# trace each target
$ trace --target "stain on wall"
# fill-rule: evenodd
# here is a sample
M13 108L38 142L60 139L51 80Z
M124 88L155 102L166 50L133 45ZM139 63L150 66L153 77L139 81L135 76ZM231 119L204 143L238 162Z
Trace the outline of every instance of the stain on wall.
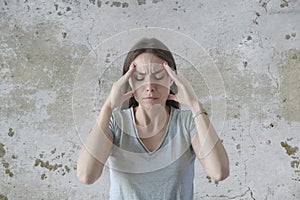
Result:
M4 85L7 95L1 97L1 101L3 105L2 110L9 117L17 117L22 121L29 121L34 115L39 115L39 119L36 125L40 129L55 127L58 129L65 126L57 126L63 121L72 121L72 115L66 116L64 112L71 112L71 106L63 106L67 102L72 103L69 97L72 93L72 87L75 76L69 76L70 73L75 73L81 63L82 58L81 56L87 54L87 48L83 46L75 46L65 43L61 43L57 41L57 37L59 37L61 28L55 24L45 22L40 23L33 27L28 27L25 31L17 25L1 24L2 36L7 53L1 59L2 63L1 84ZM63 107L64 111L61 114L56 111ZM8 133L13 136L13 129Z
M281 4L280 5L281 8L288 7L288 1L284 0L283 0Z
M148 1L148 2L145 0L137 0L134 3L129 1L128 2L120 1L103 1L103 4L101 0L89 0L89 3L98 7L99 8L104 8L104 6L107 6L119 8L125 8L129 7L130 4L133 5L137 4L138 6L145 5L148 3L156 4L163 1L164 0L156 0ZM65 11L70 11L71 9L69 6L67 10ZM58 6L56 3L56 11ZM175 3L178 4L178 3L179 2Z
M2 158L2 165L5 175L6 175L11 178L14 177L14 174L11 169L9 162L7 162L6 155L6 151L4 147L5 145L1 143L0 144L0 158ZM15 158L14 154L12 158L15 159Z
M76 159L82 143L74 126L72 111L72 99L73 85L79 68L83 69L90 66L81 66L88 53L93 51L99 44L115 34L130 29L145 27L160 27L181 32L199 43L209 53L216 64L224 81L226 95L227 111L221 140L229 154L231 169L230 177L224 182L215 183L203 172L199 162L196 168L195 189L195 199L280 199L284 196L288 200L300 200L300 193L298 185L300 180L299 157L300 103L299 75L300 71L299 14L298 9L300 5L298 1L272 1L268 0L252 1L204 1L200 3L180 1L146 0L126 0L122 1L102 0L24 1L6 1L0 4L1 16L0 31L0 133L0 199L109 199L109 178L107 170L97 183L90 186L83 186L76 180ZM121 76L121 60L113 60L121 52L115 52L112 47L111 51L105 52L107 64L112 64L99 79L95 87L95 98L87 98L88 101L94 101L94 109L86 111L88 116L97 114L103 101L109 92L113 81ZM188 62L182 61L179 66L183 75L191 81L200 97L205 99L206 106L210 106L210 91L203 79ZM131 47L130 41L122 41Z
M288 141L281 142L281 147L285 149L286 153L290 158L291 159L290 163L290 167L294 170L294 175L292 179L292 180L296 181L300 181L300 173L299 167L300 159L298 154L297 154L299 150L298 146L293 146L289 144L289 143L293 142L293 138L290 138L286 140Z
M279 71L281 76L281 81L279 90L280 98L281 103L280 108L276 113L279 114L287 120L293 122L300 122L300 114L299 116L300 108L299 100L300 96L300 75L299 77L300 71L300 49L291 49L288 51L283 53L283 58L284 58L282 63L279 67Z
M0 156L1 158L4 157L4 156L6 152L4 148L4 144L0 143Z
M146 0L137 0L139 6L140 5L146 4Z
M285 141L286 142L281 142L281 146L286 150L286 152L289 156L294 155L295 155L296 151L297 153L298 151L299 150L297 146L293 147L291 146Z
M249 114L251 118L264 117L268 117L262 114L262 108L267 104L271 102L277 89L273 84L269 84L272 82L272 78L266 73L258 73L254 70L251 62L244 59L242 55L234 54L222 54L220 55L216 54L216 63L219 69L222 76L227 97L227 109L231 112L227 112L226 119L236 119L240 118L241 114L242 108L245 107L249 109ZM255 104L253 103L255 100Z
M11 128L9 128L8 136L13 137L14 135L14 130Z
M8 200L8 199L5 195L1 194L0 195L0 200Z
M12 173L11 170L9 168L9 163L5 162L2 162L2 164L5 170L5 174L9 176L9 177L13 177L14 175L13 171Z

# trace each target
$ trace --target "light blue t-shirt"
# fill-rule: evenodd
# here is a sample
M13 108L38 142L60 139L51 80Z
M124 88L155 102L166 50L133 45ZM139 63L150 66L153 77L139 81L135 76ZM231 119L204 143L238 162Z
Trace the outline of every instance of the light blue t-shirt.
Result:
M159 148L153 152L149 152L142 142L137 136L137 131L132 107L127 109L114 111L111 118L109 127L110 133L114 144L109 159L111 188L110 189L110 200L193 200L194 162L196 157L191 145L191 139L197 131L193 120L191 111L172 108L169 119L165 136Z

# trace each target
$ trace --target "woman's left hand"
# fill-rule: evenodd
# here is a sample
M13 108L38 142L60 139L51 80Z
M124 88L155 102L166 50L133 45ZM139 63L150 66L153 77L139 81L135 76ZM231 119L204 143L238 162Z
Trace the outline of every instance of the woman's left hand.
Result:
M177 94L173 95L174 94L169 94L168 100L174 100L180 103L188 106L191 108L196 104L199 102L197 97L191 85L182 77L181 77L175 73L165 61L163 64L163 65L165 69L172 81L177 85L178 89L178 90Z

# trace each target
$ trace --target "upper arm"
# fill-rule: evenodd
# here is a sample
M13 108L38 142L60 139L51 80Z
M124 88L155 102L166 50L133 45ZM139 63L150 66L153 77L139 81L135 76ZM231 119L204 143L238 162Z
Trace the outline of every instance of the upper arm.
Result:
M86 141L81 150L78 157L77 164L77 176L80 182L87 184L91 184L95 182L101 175L105 164L110 154L112 148L113 142L113 136L109 133L112 131L104 131L100 127L97 121L89 134ZM112 124L108 121L108 118L106 123ZM108 127L109 130L112 128Z

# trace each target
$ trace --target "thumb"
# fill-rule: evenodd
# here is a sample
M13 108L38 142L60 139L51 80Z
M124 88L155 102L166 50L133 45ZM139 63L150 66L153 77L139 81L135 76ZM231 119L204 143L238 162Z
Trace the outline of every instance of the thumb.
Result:
M177 99L176 95L170 94L168 96L168 100L173 100L178 102L178 97Z
M133 91L130 91L126 93L123 95L123 101L124 101L132 97L133 95Z

